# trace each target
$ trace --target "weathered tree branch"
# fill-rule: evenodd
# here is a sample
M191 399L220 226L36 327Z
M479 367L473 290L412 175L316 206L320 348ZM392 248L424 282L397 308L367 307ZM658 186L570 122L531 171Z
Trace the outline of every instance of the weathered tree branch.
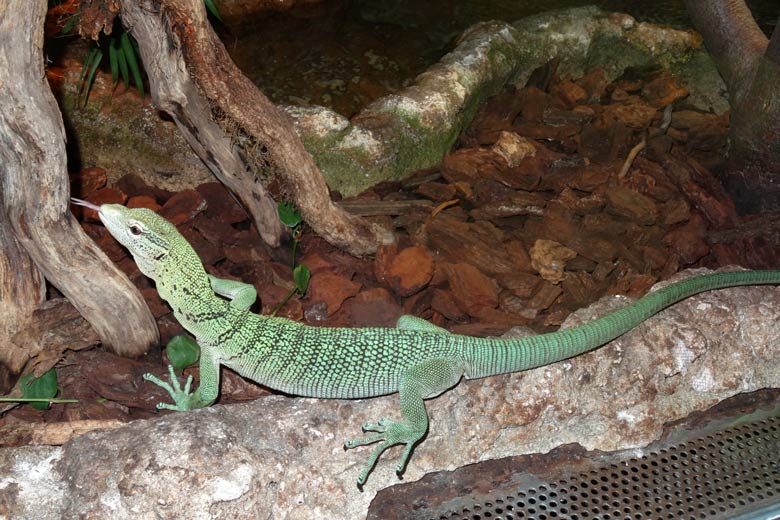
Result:
M0 0L0 163L2 167L2 204L15 238L49 281L59 289L94 327L104 344L123 355L139 355L159 340L156 324L139 292L86 235L68 210L69 185L66 170L65 136L62 118L45 78L42 55L44 22L47 6L46 0Z
M289 118L266 98L235 65L207 21L202 0L123 0L120 15L125 25L138 41L144 64L150 79L154 104L172 115L190 144L218 178L239 196L249 209L264 239L271 244L278 244L280 228L275 206L262 186L263 182L277 181L286 197L291 199L314 231L333 244L359 255L374 251L384 234L362 219L348 214L332 203L323 177L310 154L306 151Z
M103 420L83 420L49 423L39 423L23 422L0 425L0 447L31 446L41 445L60 446L74 437L99 429L112 429L120 427L126 424L116 419L107 419Z

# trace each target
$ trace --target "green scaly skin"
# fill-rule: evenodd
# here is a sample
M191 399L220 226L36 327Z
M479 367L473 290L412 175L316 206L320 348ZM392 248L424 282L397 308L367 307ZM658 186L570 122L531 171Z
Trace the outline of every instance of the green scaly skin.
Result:
M537 336L513 339L490 339L456 335L413 316L402 316L396 328L315 328L283 318L258 315L247 310L257 297L252 285L208 276L195 251L171 224L148 209L127 209L118 205L104 205L99 208L100 217L113 236L129 249L142 272L155 280L160 296L170 304L178 321L195 336L201 348L199 388L190 393L191 377L182 390L171 368L171 385L147 373L144 377L168 390L175 404L160 403L157 407L183 411L208 406L218 398L220 363L252 380L289 394L321 398L363 398L399 393L402 418L399 422L385 419L363 425L363 430L372 434L345 443L345 449L379 442L356 481L361 487L383 451L394 444L406 444L395 471L402 473L412 450L429 428L424 399L434 397L456 385L463 378L476 378L531 369L576 356L613 340L671 304L703 291L734 286L780 283L780 271L748 271L711 274L681 281L649 294L617 312L575 328Z

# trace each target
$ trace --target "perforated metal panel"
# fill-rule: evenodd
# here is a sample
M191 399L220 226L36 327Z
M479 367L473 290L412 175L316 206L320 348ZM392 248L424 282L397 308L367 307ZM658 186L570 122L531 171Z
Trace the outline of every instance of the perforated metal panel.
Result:
M738 519L742 520L780 518L780 417L771 417L710 433L683 442L657 447L643 454L607 463L590 471L564 475L555 481L543 482L530 475L512 494L498 494L489 500L461 501L457 509L427 517L436 520L466 519L471 520L585 520Z

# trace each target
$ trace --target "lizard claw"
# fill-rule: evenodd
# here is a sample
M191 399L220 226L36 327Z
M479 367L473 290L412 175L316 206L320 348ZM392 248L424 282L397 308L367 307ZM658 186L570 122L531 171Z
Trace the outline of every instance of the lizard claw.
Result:
M168 392L175 404L161 403L156 404L156 409L167 409L177 411L185 411L191 409L191 399L192 395L190 391L193 379L192 375L188 376L183 390L176 376L172 365L168 365L171 383L170 384L149 373L143 374L143 379L151 382L161 387Z
M419 431L406 421L397 422L384 418L375 423L366 423L362 426L364 431L373 431L378 433L363 438L350 440L344 443L345 450L382 441L374 450L357 479L357 486L361 490L373 468L383 452L388 448L397 444L407 444L396 467L396 472L399 478L404 471L408 460L415 445L425 435L425 430Z
M392 423L392 421L386 418L382 418L376 423L371 423L367 422L362 425L362 429L364 432L371 431L375 432L382 433L386 432L388 428Z

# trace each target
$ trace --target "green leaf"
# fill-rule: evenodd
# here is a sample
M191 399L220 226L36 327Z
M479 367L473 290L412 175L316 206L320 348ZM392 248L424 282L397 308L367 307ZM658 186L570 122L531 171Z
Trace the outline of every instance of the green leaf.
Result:
M297 226L302 222L302 218L300 214L290 202L282 201L278 203L277 210L282 223L289 228L293 228Z
M309 268L303 264L298 264L293 271L293 278L295 287L301 295L305 294L308 287L311 275Z
M185 335L177 335L170 340L166 346L166 351L168 359L175 370L181 371L185 368L193 364L198 360L199 354L199 347L196 341Z
M126 89L130 87L129 70L123 49L119 46L119 42L116 38L112 38L111 44L116 47L119 70Z
M86 59L84 62L78 81L79 88L82 89L82 84L86 77L91 63L93 59L95 54L99 52L99 48L95 47L91 47Z
M91 89L96 71L103 57L103 52L100 48L93 47L93 53L91 51L85 64L85 68L89 68L88 73L83 86L82 93L82 104L86 105L89 93ZM92 62L90 64L90 57L92 58ZM84 73L82 70L82 77Z
M130 71L133 77L133 80L141 95L141 97L145 97L144 88L139 65L136 57L136 53L130 39L130 35L126 32L123 32L120 38L121 45Z
M206 7L210 14L211 14L218 20L223 23L224 23L215 5L213 0L204 0L204 3Z
M53 368L38 378L33 378L33 374L29 374L20 380L20 385L23 398L38 398L45 399L54 398L59 390L56 373ZM44 410L49 408L50 404L46 402L35 402L30 405L37 410Z
M112 88L115 88L118 83L119 79L119 59L117 55L118 51L114 43L113 38L109 43L108 50L109 48L109 60L112 78Z

